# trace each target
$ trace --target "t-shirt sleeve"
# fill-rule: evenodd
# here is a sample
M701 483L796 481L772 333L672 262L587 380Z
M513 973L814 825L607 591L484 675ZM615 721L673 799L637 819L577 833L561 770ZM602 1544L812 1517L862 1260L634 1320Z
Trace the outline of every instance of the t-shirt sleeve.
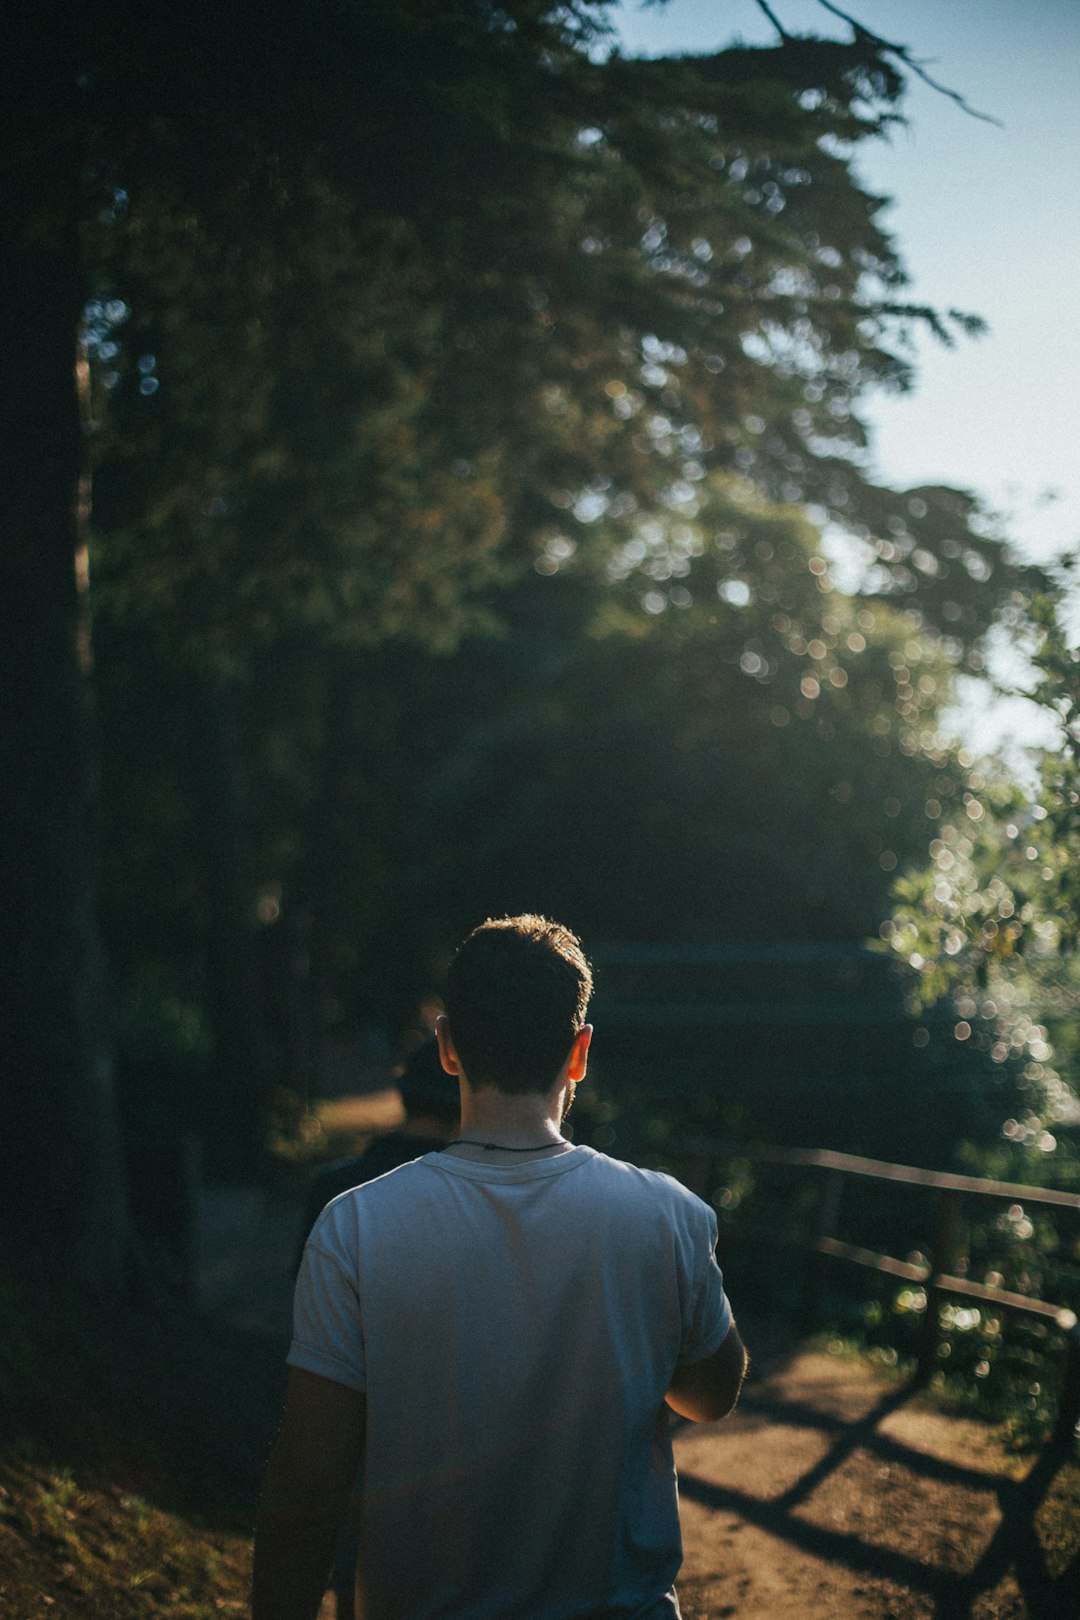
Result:
M732 1311L724 1288L722 1274L715 1257L717 1226L714 1212L698 1199L696 1217L691 1226L693 1245L693 1284L688 1296L688 1307L684 1316L682 1338L678 1360L678 1365L688 1365L705 1359L716 1352L726 1337L732 1322Z
M326 1222L321 1222L305 1248L294 1295L293 1336L286 1363L317 1374L363 1393L366 1389L366 1371L358 1289L354 1273L344 1260L318 1239L326 1232Z

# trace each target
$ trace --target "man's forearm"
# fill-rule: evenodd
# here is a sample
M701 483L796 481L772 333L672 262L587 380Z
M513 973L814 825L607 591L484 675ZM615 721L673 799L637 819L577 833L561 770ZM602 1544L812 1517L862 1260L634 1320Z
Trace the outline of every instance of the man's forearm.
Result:
M292 1365L290 1370L282 1427L270 1457L256 1524L251 1620L316 1620L345 1517L358 1480L366 1418L366 1402L363 1393Z
M729 1414L736 1404L748 1363L748 1357L733 1321L729 1332L719 1349L711 1356L700 1362L687 1365L678 1369L666 1397L667 1403L677 1414L695 1422L716 1421Z
M252 1620L316 1620L341 1535L350 1498L349 1492L319 1495L318 1488L294 1494L289 1502L271 1468L256 1522L252 1590Z

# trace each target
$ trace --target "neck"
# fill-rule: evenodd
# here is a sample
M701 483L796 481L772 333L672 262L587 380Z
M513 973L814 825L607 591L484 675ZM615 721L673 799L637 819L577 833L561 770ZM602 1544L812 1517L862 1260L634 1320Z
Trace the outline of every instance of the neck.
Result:
M564 1092L561 1086L550 1094L507 1095L492 1088L473 1090L463 1085L460 1137L508 1148L545 1147L563 1140L560 1129L564 1103Z
M425 1137L445 1141L450 1141L457 1132L457 1125L442 1115L409 1114L400 1128L400 1135L411 1137Z

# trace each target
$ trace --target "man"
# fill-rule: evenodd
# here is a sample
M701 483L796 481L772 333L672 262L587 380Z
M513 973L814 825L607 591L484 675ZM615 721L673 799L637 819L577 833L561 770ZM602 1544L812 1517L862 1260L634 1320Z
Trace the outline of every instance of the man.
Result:
M271 1459L256 1533L253 1620L315 1620L352 1480L363 1459L357 1611L367 1620L667 1620L679 1613L673 1587L682 1552L667 1408L698 1422L722 1418L734 1405L747 1363L713 1255L716 1227L711 1210L674 1181L566 1142L560 1128L585 1069L592 1031L585 1019L592 974L571 932L541 917L489 920L470 935L452 962L438 1035L443 1066L460 1080L462 1127L456 1142L335 1199L315 1224L298 1280L288 1394L282 1431Z

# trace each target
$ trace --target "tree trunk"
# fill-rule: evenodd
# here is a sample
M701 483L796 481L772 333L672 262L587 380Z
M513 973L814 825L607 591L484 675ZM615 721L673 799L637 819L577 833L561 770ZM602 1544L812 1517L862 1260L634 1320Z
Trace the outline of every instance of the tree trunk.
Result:
M269 1065L260 1008L247 798L231 693L210 679L195 684L193 710L194 763L200 785L203 854L207 899L206 955L208 1004L215 1042L208 1138L205 1143L208 1164L220 1174L245 1176L258 1175L265 1167L265 1137L268 1109Z
M104 1011L102 959L95 917L96 776L87 633L77 577L87 578L78 511L84 443L75 382L82 297L78 243L79 165L73 64L59 41L37 61L16 58L8 70L22 79L5 109L14 117L0 180L0 254L8 284L0 309L0 347L4 368L0 437L7 463L0 481L0 707L5 778L0 793L0 954L5 964L0 1052L3 1110L0 1134L0 1264L9 1272L113 1293L120 1287L127 1240L127 1218L121 1148Z

